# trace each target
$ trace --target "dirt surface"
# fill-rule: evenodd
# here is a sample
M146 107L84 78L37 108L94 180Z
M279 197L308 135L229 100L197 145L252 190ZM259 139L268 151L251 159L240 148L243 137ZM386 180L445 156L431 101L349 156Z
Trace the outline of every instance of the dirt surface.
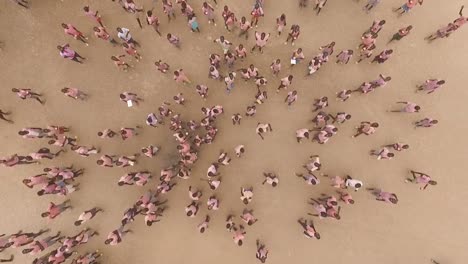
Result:
M224 84L207 78L208 55L223 52L212 40L223 34L235 45L242 43L249 49L255 42L251 31L248 41L224 30L221 16L222 6L226 3L238 16L249 15L252 1L220 1L216 9L218 26L209 25L202 14L200 1L190 1L198 16L202 33L191 33L177 6L177 19L168 23L158 0L154 12L160 17L163 36L169 32L181 36L182 48L177 50L146 25L141 31L133 17L112 1L41 0L33 2L31 10L22 9L9 1L0 1L0 29L3 48L0 53L0 109L13 111L14 124L0 123L1 156L30 153L45 145L47 140L24 140L16 132L24 127L44 127L50 124L71 126L80 144L99 147L104 154L131 154L150 144L161 145L162 150L155 159L140 157L137 166L127 169L98 167L95 162L98 157L82 158L71 150L54 160L35 165L0 169L2 180L0 187L0 233L10 234L19 230L34 231L45 227L71 235L81 230L72 223L82 211L98 205L106 211L85 225L100 232L100 236L79 248L79 253L99 249L104 255L101 263L255 263L255 239L260 238L270 250L268 263L406 263L430 263L431 257L443 264L464 263L468 257L465 221L468 209L459 203L468 199L466 171L467 145L466 100L468 28L462 28L447 39L426 43L424 37L458 17L458 9L465 1L429 1L400 18L391 10L404 1L384 1L369 14L361 11L365 1L330 0L318 17L310 7L300 10L296 1L266 0L265 13L257 30L273 33L263 54L256 52L243 61L236 62L236 69L254 63L268 80L269 97L266 104L260 106L255 117L242 119L242 126L232 126L230 115L244 112L256 93L255 84L238 79L232 94L226 95ZM133 231L116 247L105 246L103 242L108 233L118 227L123 212L147 189L156 187L156 179L144 187L119 187L116 183L119 177L128 171L149 170L157 176L160 170L176 161L176 144L167 126L152 129L144 124L147 113L155 112L163 101L171 102L173 110L180 113L185 120L202 119L201 106L224 105L225 113L217 122L219 133L214 143L201 148L198 161L188 181L178 180L175 189L167 195L168 209L160 222L148 228L140 215L130 227ZM313 219L322 237L320 241L306 239L296 221L313 210L306 201L323 193L335 194L328 179L321 177L321 185L311 187L295 176L310 154L320 155L324 174L349 175L364 181L366 187L379 187L398 194L399 205L377 202L365 189L353 194L357 204L342 207L342 220ZM39 197L20 183L22 179L40 173L45 166L70 165L85 169L85 175L78 179L80 190L69 197L74 208L50 222L40 217L50 201L63 201L61 197ZM382 65L354 64L355 58L347 65L338 65L331 61L312 77L305 77L307 62L317 54L320 46L336 40L335 56L342 49L356 49L361 35L377 19L386 19L387 23L379 36L376 52L392 47L395 55ZM204 205L195 219L185 217L184 208L189 202L188 185L204 189L203 205L211 192L203 179L210 163L216 160L220 149L228 151L233 160L230 166L221 168L223 183L215 193L221 200L221 210L210 213L212 220L206 234L199 234L196 228L208 211ZM134 67L125 73L116 69L109 58L123 53L122 49L95 38L92 32L93 23L81 9L86 3L100 12L110 33L116 38L116 26L128 27L135 39L141 43L142 61L129 60ZM339 127L338 135L324 145L308 142L296 144L295 129L312 126L312 101L322 96L331 98L328 112L347 111L353 119ZM224 227L225 217L231 213L239 215L244 207L239 198L239 187L254 186L254 201L249 206L260 220L248 229L244 246L238 247ZM269 65L277 57L283 61L282 78L291 72L295 77L292 88L298 90L300 100L289 109L283 102L286 92L275 93L279 80L270 74ZM380 73L393 77L386 87L365 96L355 94L345 103L334 101L335 93L343 89L355 89L364 81L375 80ZM300 24L302 34L294 47L283 44L286 36L275 37L275 20L282 12L287 15L288 25ZM95 134L105 128L116 128L143 125L142 135L124 142L119 139L103 140ZM369 150L397 141L410 143L410 150L400 153L392 160L379 161L368 155ZM152 64L158 59L168 62L172 69L183 68L193 82L190 86L175 84L171 74L163 75ZM421 192L418 186L404 183L410 169L429 173L439 184ZM47 101L44 106L34 101L21 101L11 91L12 87L28 87L43 93ZM430 77L448 80L444 88L432 94L415 93L415 86ZM361 121L378 121L381 126L375 135L351 139L354 129ZM55 46L67 43L88 60L82 65L61 58ZM388 113L396 101L412 101L422 106L422 112L414 114ZM89 47L65 35L60 26L61 22L71 23L89 37ZM123 91L137 92L145 100L139 107L127 108L117 97ZM64 96L59 90L66 86L76 87L90 94L88 102L78 102ZM400 42L385 45L395 31L409 24L413 25L414 31ZM292 69L287 65L290 55L298 46L303 48L307 60ZM274 171L280 176L280 185L276 188L261 185L263 171ZM439 119L439 125L429 129L414 129L411 123L425 117ZM256 122L270 122L274 130L262 141L255 133ZM21 256L20 250L7 249L1 257L15 254L15 263L29 263L33 258ZM208 99L204 101L195 93L194 85L206 83L210 89ZM171 97L181 91L187 99L186 106L174 105ZM246 146L246 156L236 159L233 150L238 143ZM154 6L154 1L139 1L147 10Z

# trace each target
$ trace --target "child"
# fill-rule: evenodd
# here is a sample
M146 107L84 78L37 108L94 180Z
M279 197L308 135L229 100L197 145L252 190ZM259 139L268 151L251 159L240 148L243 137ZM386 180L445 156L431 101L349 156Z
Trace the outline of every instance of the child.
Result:
M251 25L257 27L258 27L258 22L260 17L264 16L264 12L261 6L257 3L256 3L251 13L252 17L252 20Z
M94 20L102 27L104 27L101 17L98 13L98 11L94 11L89 8L89 6L84 6L83 9L85 13L85 15Z
M277 26L277 30L278 36L280 36L284 28L287 24L286 22L286 18L285 14L283 14L278 18L276 20Z
M213 23L214 26L216 26L215 19L215 14L214 9L211 5L206 2L203 2L202 6L202 10L204 14L205 15L206 15L208 19L208 23Z
M126 72L127 72L128 68L132 67L127 63L119 58L122 58L126 56L124 55L119 55L117 56L111 56L111 60L115 63L114 64L117 68L121 69Z
M388 43L391 43L393 41L398 41L402 39L408 35L412 29L413 28L412 25L410 25L404 28L399 29L397 33L395 33L389 41Z
M170 33L168 33L166 37L170 44L174 45L175 47L180 48L180 40L177 36L173 35Z
M270 35L271 34L266 34L265 32L259 33L260 32L255 32L255 35L256 43L251 50L252 53L254 51L256 47L258 47L260 52L263 53L263 48L267 43L268 39Z
M224 81L225 81L227 93L230 93L231 91L234 87L234 82L236 75L236 73L235 72L231 72L225 77Z
M63 23L61 24L64 29L64 32L69 35L70 35L76 39L82 41L87 46L89 46L90 45L86 42L87 38L85 38L83 34L72 25Z
M161 61L162 60L159 60L154 63L157 68L160 72L165 73L169 70L170 66L166 63Z
M349 60L352 58L353 54L353 50L342 50L337 56L336 55L337 59L336 63L344 64L348 64Z
M172 2L169 0L162 0L163 10L163 11L167 16L170 23L171 19L171 15L174 20L176 16L175 15Z
M99 38L110 42L114 46L118 44L114 39L110 37L110 36L104 27L95 27L93 28L94 32L94 35Z
M123 43L123 48L126 53L130 55L134 56L137 62L141 59L142 59L142 56L138 53L133 44L129 43Z
M76 100L78 99L83 100L85 100L88 96L87 94L83 92L76 88L71 88L65 87L60 91L63 93L67 96L72 98Z
M271 63L270 67L272 71L273 75L278 76L279 71L280 73L281 67L281 60L279 59L277 59Z
M43 100L41 100L41 94L33 92L31 89L27 89L21 88L22 89L12 88L12 92L16 93L19 98L23 100L28 99L34 99L40 103L43 104L46 102Z
M194 32L196 31L200 33L199 26L199 24L198 23L195 15L191 15L190 17L189 15L188 22L189 26L191 27L191 31Z
M245 34L245 38L247 41L248 37L248 31L250 30L251 26L250 22L246 20L247 19L243 16L241 19L241 21L239 23L240 30L239 37L240 37Z
M84 63L79 59L83 60L86 59L80 55L75 51L71 49L69 44L64 44L66 45L58 45L57 48L60 52L60 56L66 59L70 59L81 64Z
M161 34L159 30L159 25L160 25L158 17L152 13L152 10L148 10L146 14L146 20L148 25L152 26L159 36L161 36Z
M389 50L384 50L378 55L373 59L371 63L378 62L380 64L384 63L384 62L390 58L393 51L392 49L387 49Z
M285 45L288 44L289 40L291 40L291 43L294 47L294 42L296 41L300 34L300 26L298 25L293 24L291 27L291 28L285 43L284 43Z

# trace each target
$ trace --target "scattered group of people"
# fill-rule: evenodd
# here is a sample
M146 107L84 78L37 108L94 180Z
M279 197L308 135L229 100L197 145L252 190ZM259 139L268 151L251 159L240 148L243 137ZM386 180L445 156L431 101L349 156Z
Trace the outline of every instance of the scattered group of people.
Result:
M226 112L221 104L201 108L201 120L186 120L171 107L171 103L163 102L156 113L148 113L145 123L150 127L168 126L174 137L179 160L162 170L156 184L124 211L121 221L108 235L104 243L108 245L117 245L131 232L130 225L140 214L148 227L160 221L166 209L164 196L178 185L178 181L190 179L192 169L196 163L203 145L211 144L218 134L217 119ZM85 243L98 233L90 229L86 229L73 236L63 236L59 231L55 236L40 237L49 230L41 230L37 233L20 231L14 234L0 236L0 252L8 248L24 247L21 253L36 255L57 244L57 248L34 260L34 264L48 263L59 264L73 257L72 264L97 263L101 255L98 250L77 257L75 247ZM268 80L254 64L235 70L235 64L245 61L248 55L245 43L240 43L236 46L223 35L213 41L221 47L222 55L213 52L209 57L208 78L225 82L227 94L233 92L237 76L246 82L254 83L257 92L251 102L246 107L245 118L253 118L260 107L268 98L267 90ZM27 127L20 130L18 135L26 139L48 139L47 144L61 149L55 152L46 147L41 148L36 152L22 155L15 153L0 159L0 164L7 167L39 163L43 159L53 160L68 149L84 158L101 153L100 149L91 145L78 144L78 138L70 134L71 127L50 125L45 128ZM295 175L313 186L320 184L323 177L329 179L336 192L311 198L308 202L313 206L312 217L341 219L341 204L352 205L355 201L348 190L356 191L365 186L363 182L350 176L331 176L321 173L322 167L319 155L312 155L303 167L305 171ZM222 203L218 189L222 182L221 172L223 167L231 165L231 155L241 159L247 148L240 144L230 151L221 150L217 159L211 163L203 180L207 182L209 189L208 194L190 185L188 191L189 197L188 204L184 209L186 216L192 218L196 217L202 205L202 197L206 197L206 208L210 213L203 216L196 229L201 233L205 233ZM78 190L77 178L84 174L84 170L69 166L45 167L39 174L24 179L23 184L29 189L38 188L37 195L41 196L53 194L66 196ZM313 128L301 128L295 131L298 144L308 139L323 145L338 133L338 127L352 118L348 112L326 113L329 102L327 95L313 101ZM112 46L121 45L126 54L115 55L110 58L118 68L127 71L132 66L123 59L128 54L137 61L143 58L139 52L140 44L125 27L116 27L116 39L108 31L99 12L85 5L82 10L94 23L93 30L95 37L110 42ZM254 225L258 221L250 204L254 195L254 187L247 185L240 188L240 199L244 206L242 213L227 216L225 222L235 244L242 246L247 233L246 227ZM248 41L250 28L257 27L264 15L264 0L256 0L252 8L250 21L244 16L239 20L234 12L227 6L222 7L222 16L226 30L230 32L238 29L238 39ZM141 153L126 155L101 154L95 164L104 167L130 167L135 165L141 157L154 158L161 147L152 144L141 148ZM295 78L291 73L283 73L282 60L278 57L270 65L271 74L279 79L276 91L288 90L284 102L290 107L298 100L298 90L289 90ZM371 57L376 47L378 34L386 24L386 20L377 20L362 34L357 63ZM391 77L380 74L378 79L364 82L357 89L340 91L336 95L338 101L345 102L355 93L367 94L385 86L391 81ZM319 48L319 53L311 59L307 66L307 76L316 73L334 55L335 41ZM144 186L154 178L149 170L126 172L116 183L120 186L132 185ZM143 128L138 125L114 130L107 128L97 133L98 138L108 139L118 135L124 140L136 137ZM370 151L370 155L382 160L394 158L396 152L410 149L407 143L395 142ZM173 71L174 82L194 87L196 92L204 101L208 96L209 87L203 83L194 84L182 68ZM467 22L462 6L457 19L426 39L431 40L447 37ZM176 0L192 32L200 32L196 13L186 0ZM51 220L68 210L72 210L72 202L68 199L59 204L51 203L41 216ZM422 190L438 183L427 174L410 170L411 175L404 182L420 184ZM145 11L132 0L118 0L125 11L135 16L139 28L143 27L141 14ZM298 221L306 238L322 238L316 227L317 222L301 217ZM43 94L28 88L11 88L20 99L34 99L42 105L46 103ZM251 54L257 50L262 54L270 41L270 33L255 31L255 42L250 49ZM373 121L361 121L352 138L376 133L381 125ZM365 188L379 201L395 204L399 201L396 194L377 188ZM71 24L61 23L64 33L89 46L89 38ZM62 57L82 64L86 60L67 44L57 46ZM443 86L446 80L430 79L417 86L417 90L431 94ZM201 10L210 24L217 25L216 6L203 1ZM126 92L119 94L119 99L130 107L136 106L145 101L135 93ZM75 100L87 101L88 94L76 88L64 87L61 91L64 95ZM78 226L94 218L103 209L94 207L80 214L74 224ZM411 102L397 102L401 107L390 112L407 113L419 113L423 107ZM160 20L152 9L146 11L146 22L161 37ZM301 31L301 26L292 23L284 44L295 45ZM347 64L356 52L352 49L344 49L336 55L336 64ZM265 134L274 132L271 124L258 122L254 132L263 140L267 140ZM171 0L162 0L162 10L170 21L177 18ZM290 58L290 70L306 58L302 48L296 48ZM267 260L269 249L257 239L256 258L263 263ZM279 176L274 172L264 172L262 185L266 183L274 187L279 186ZM394 53L394 49L383 49L370 63L385 63ZM398 30L386 44L403 39L414 29L409 25ZM410 0L394 11L402 14L408 12L417 5L422 5L423 0ZM281 36L283 30L287 25L287 17L282 13L276 20L277 35ZM415 127L432 127L439 121L428 117L414 122ZM162 74L167 74L172 66L158 59L154 64ZM181 39L173 33L167 33L168 43L181 49ZM0 119L12 124L11 112L0 110ZM179 93L173 97L175 104L186 105L183 93ZM325 6L327 0L317 0L315 8L317 16ZM242 113L236 113L231 117L233 125L241 125ZM364 9L367 13L381 1L369 0ZM29 3L25 0L13 0L19 5L29 9ZM299 0L299 7L306 8L309 0ZM13 261L13 255L7 259L0 259L0 263ZM224 65L227 72L222 73Z

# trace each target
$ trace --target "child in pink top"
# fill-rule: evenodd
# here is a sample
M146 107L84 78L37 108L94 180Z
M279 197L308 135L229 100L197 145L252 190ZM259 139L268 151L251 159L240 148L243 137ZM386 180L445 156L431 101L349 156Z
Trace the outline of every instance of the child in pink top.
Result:
M160 37L161 35L161 34L159 30L159 24L160 26L159 20L157 16L153 14L152 10L148 10L146 14L146 18L147 24L153 27L153 29L157 32Z
M171 44L178 48L180 48L180 40L177 36L173 35L170 33L167 34L167 39L169 42Z
M243 59L247 57L247 52L243 45L242 44L238 44L240 45L235 49L236 55L239 59Z
M430 118L425 118L423 119L418 121L414 123L416 128L419 127L423 127L428 128L433 126L437 124L438 124L438 120L437 120Z
M50 159L50 160L58 156L61 153L65 151L62 149L55 153L50 152L50 149L46 148L41 148L36 152L30 153L27 157L27 159L37 160L46 159Z
M240 21L239 24L240 30L239 37L243 36L245 33L245 39L248 39L248 31L249 31L251 27L251 23L245 19L247 18L243 16Z
M171 17L175 19L176 16L175 15L173 5L171 1L169 0L162 0L163 10L163 11L167 16L170 23Z
M298 223L303 227L304 231L304 235L308 238L313 238L320 239L320 235L316 230L314 226L314 224L312 220L310 220L310 224L307 223L307 220L305 220L302 218L298 220Z
M123 71L127 72L128 70L128 68L133 67L124 61L125 60L120 59L126 56L123 54L121 55L115 56L111 56L111 59L116 67L123 70Z
M94 20L98 23L99 23L101 27L104 27L101 17L98 13L98 11L94 11L89 8L89 6L84 6L83 9L85 13L85 15Z
M111 245L114 246L122 242L122 237L126 234L132 231L130 230L124 230L124 226L120 226L119 228L111 232L108 236L104 243L107 245Z
M417 91L427 91L427 94L433 93L434 91L438 89L443 85L445 84L445 80L433 79L428 79L422 84L417 86Z
M378 161L379 160L384 159L392 159L394 157L394 153L390 152L390 150L388 148L384 147L382 149L378 150L372 150L370 153L370 155L377 156Z
M185 74L183 70L184 69L180 69L175 71L174 70L174 74L173 78L177 83L190 84L191 84L191 82Z
M122 138L122 140L126 140L135 136L139 135L138 130L136 130L140 128L141 127L137 126L134 128L121 128L120 130L120 134Z
M136 61L140 61L138 60L142 59L142 56L138 53L133 44L129 43L123 43L122 45L125 52L130 55L135 57Z
M263 47L266 45L269 38L270 34L266 34L265 32L259 33L260 32L255 32L255 35L256 43L251 50L252 53L254 51L257 46L262 54L263 52Z
M289 40L291 40L291 43L294 47L294 42L296 41L300 34L300 26L298 25L293 24L291 27L291 28L285 43L283 44L288 44Z
M394 12L397 12L401 10L401 12L399 14L400 16L405 13L407 13L414 7L418 4L421 5L423 4L423 0L407 0L407 2L400 7L396 9L394 9Z
M463 4L460 9L459 14L460 17L454 20L453 23L455 26L455 30L457 30L462 26L468 22L468 17L463 16L463 12L464 6Z
M285 90L292 84L293 76L294 75L289 75L285 77L280 80L280 84L277 89L276 92L278 93L281 89L285 89Z
M279 59L277 59L271 63L270 67L272 71L272 73L276 76L277 76L281 69L281 60Z
M278 36L280 36L284 28L287 24L286 22L286 18L285 14L283 14L278 18L276 19L277 27Z
M237 246L241 246L243 245L243 241L245 237L246 232L245 231L243 226L241 225L240 225L238 230L235 226L232 229L234 230L233 239L235 244L239 245Z
M72 207L66 204L70 202L70 200L67 200L62 203L57 205L51 202L50 203L46 212L44 212L40 215L43 217L48 217L48 219L53 219L68 209L72 209Z
M230 32L231 32L235 25L235 24L238 20L234 13L230 13L225 20L225 28Z
M252 18L251 25L257 27L259 26L257 25L260 17L264 16L264 12L261 6L257 3L256 3L252 11L251 12Z
M295 89L294 91L292 91L288 92L287 96L284 101L284 102L288 104L288 106L290 106L295 102L296 102L298 97L297 92Z
M430 176L424 173L418 172L412 170L410 171L411 173L413 178L408 178L404 181L422 185L424 186L420 187L420 190L424 190L430 185L437 185L437 182L433 180L432 180Z
M84 60L85 58L80 55L75 51L71 49L69 44L64 44L66 45L58 45L57 48L60 52L59 55L66 59L70 59L81 64L82 63L84 63L78 59Z
M367 122L369 121L363 121L357 129L357 133L356 134L352 136L354 138L360 136L361 134L370 135L374 134L379 126L379 124L375 122L373 123Z
M44 186L50 179L46 176L48 175L44 173L42 174L36 175L25 179L22 181L24 185L31 189L35 186L37 185Z
M109 34L104 27L95 27L93 28L94 32L94 35L98 38L108 41L114 46L118 44L113 37L112 39Z
M348 64L349 60L352 58L353 54L353 50L342 50L337 56L336 55L337 59L336 63L344 64Z
M169 70L170 66L166 63L161 61L162 60L159 60L154 63L157 68L160 72L165 73Z
M36 240L27 248L22 250L22 253L25 254L36 255L42 252L46 249L63 239L65 237L60 237L60 232L59 232L54 236L49 236L45 238L37 240ZM0 260L0 262L4 262L2 261Z
M49 231L49 229L42 230L42 229L37 233L22 233L22 231L17 232L19 233L13 234L11 235L8 240L9 243L13 243L11 245L12 248L18 248L31 243L33 242L35 238Z
M76 100L78 99L81 100L85 100L88 96L87 94L83 92L76 88L73 88L65 87L60 91L63 93L67 96L72 98Z
M417 113L422 108L414 103L408 102L396 102L400 104L405 104L405 105L402 109L398 110L393 110L390 112L396 112L413 113Z
M208 23L213 23L215 27L216 26L215 19L215 14L214 9L211 5L206 2L203 2L202 7L202 12L206 15L208 19Z
M34 99L42 104L46 103L44 102L46 101L41 100L41 94L33 92L31 89L27 89L21 88L22 89L12 88L12 92L16 93L19 98L23 100L31 98L32 99Z
M64 32L69 35L70 35L76 39L82 41L86 46L90 46L89 45L86 41L87 39L80 31L76 29L73 25L69 24L62 23L62 27L64 28Z
M396 194L383 191L379 189L371 188L367 188L368 191L372 191L371 192L376 198L376 200L394 204L397 204L398 202L398 198Z

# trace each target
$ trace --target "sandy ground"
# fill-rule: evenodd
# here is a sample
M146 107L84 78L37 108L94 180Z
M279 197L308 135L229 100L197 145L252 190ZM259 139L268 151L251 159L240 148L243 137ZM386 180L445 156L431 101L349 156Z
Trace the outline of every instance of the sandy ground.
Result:
M284 12L290 24L301 24L302 33L295 47L282 45L286 36L272 38L262 55L258 54L236 64L237 69L253 62L269 80L270 97L253 118L244 118L241 126L231 126L230 115L239 112L243 113L255 94L254 84L238 81L232 95L226 95L223 84L206 78L209 54L222 52L211 40L222 34L236 45L243 42L248 49L255 43L252 36L246 41L224 30L220 16L222 5L227 4L240 16L249 14L252 1L220 1L217 10L218 27L209 25L200 10L200 1L191 1L201 25L201 34L191 33L177 8L177 20L168 24L158 0L155 11L162 21L162 34L173 32L182 38L182 50L178 52L148 26L140 30L133 17L111 1L63 1L43 0L34 2L31 10L20 9L9 1L0 2L0 33L4 46L1 52L0 109L13 111L14 124L0 123L1 156L30 153L45 145L45 141L21 139L16 132L23 127L44 127L49 124L69 125L81 144L98 146L105 154L131 154L150 144L162 145L162 152L154 159L140 158L138 166L129 169L103 168L95 165L96 157L82 158L70 151L57 159L36 165L0 169L2 175L0 233L13 233L20 229L30 231L45 227L71 235L81 230L72 224L81 212L97 205L106 211L85 225L102 233L78 251L98 249L104 253L101 263L255 263L255 239L262 239L270 250L269 263L408 263L428 263L432 257L444 264L464 262L468 256L465 222L468 210L459 203L468 199L466 172L468 168L466 106L467 28L463 28L447 39L428 44L422 38L458 17L457 13L464 0L428 1L400 19L392 11L401 1L384 1L368 16L361 9L365 1L330 0L320 16L315 15L311 7L299 11L297 1L266 1L265 14L257 30L274 33L275 18ZM118 129L125 126L144 125L145 116L178 92L183 92L187 100L187 106L172 106L186 120L203 118L199 107L222 104L227 112L216 122L220 131L213 145L203 146L190 180L181 182L167 195L169 208L160 223L148 229L140 216L130 227L135 233L128 235L118 247L105 246L103 242L108 233L119 225L122 213L147 189L154 188L156 180L143 187L118 187L116 182L125 172L147 169L155 174L176 160L175 143L167 127L145 128L140 136L124 142L118 139L102 140L95 133L105 128ZM343 207L341 221L314 219L323 238L319 241L306 239L296 221L312 209L305 201L322 193L331 194L335 191L324 177L320 186L308 186L294 175L311 154L320 154L325 174L349 174L364 181L367 187L379 187L398 194L400 201L396 206L375 201L370 194L362 190L354 195L357 204ZM306 62L291 70L285 65L294 48L302 47L308 60L318 52L318 47L332 41L337 41L335 52L357 47L361 33L367 29L374 19L387 19L378 41L378 53L397 29L410 24L414 26L413 32L404 40L389 45L396 54L383 65L353 64L343 66L329 62L315 76L304 78ZM366 96L355 95L346 103L331 101L329 112L346 111L354 115L351 121L339 127L339 132L326 146L308 142L296 144L295 129L312 126L312 100L321 96L333 98L335 93L345 88L355 89L361 82L375 79L380 72L394 79L384 88ZM21 184L22 179L38 173L46 166L72 164L87 171L80 181L82 190L70 195L74 208L51 222L39 217L50 201L62 201L59 197L39 197ZM221 210L209 213L213 219L209 229L203 236L195 229L207 212L204 205L196 219L186 218L183 208L189 203L187 188L191 185L204 189L206 198L210 193L207 185L198 179L205 177L206 170L222 148L234 157L233 148L238 144L246 144L247 154L221 170L223 183L216 193L221 199ZM142 62L131 62L135 67L127 73L116 70L108 57L124 53L118 46L114 48L92 35L92 23L81 11L85 3L100 11L109 30L113 35L117 26L129 27L135 39L141 42ZM239 198L239 186L254 186L255 198L248 208L253 208L260 222L248 228L244 246L238 248L224 228L224 220L228 213L239 214L244 207ZM283 102L286 93L274 94L278 80L270 74L268 66L276 57L284 60L281 78L291 72L295 77L293 88L299 91L299 101L289 110ZM202 101L192 87L174 84L172 74L162 75L154 69L153 62L159 58L170 63L172 69L183 68L195 84L206 83L210 89L208 101ZM389 161L378 161L368 155L368 150L397 141L408 142L412 148ZM403 183L411 169L427 172L440 184L423 192L416 186ZM45 94L47 102L44 107L33 101L21 101L9 90L13 87L30 87ZM415 85L429 78L442 78L448 81L442 90L430 95L414 93ZM364 120L380 122L381 128L374 136L351 139L355 125ZM82 65L61 59L55 45L68 43L88 60ZM418 114L395 114L386 112L397 101L414 101L424 109ZM71 23L91 38L89 47L63 34L60 22ZM78 87L92 96L85 102L76 102L62 95L59 90L65 86ZM122 91L136 92L146 100L140 106L129 109L117 98ZM410 123L427 116L439 119L440 125L430 129L414 129ZM274 171L280 175L280 187L261 186L263 171ZM275 130L262 141L255 134L256 122L270 122ZM8 249L2 255L16 254L16 263L28 263L33 259L21 256L19 250ZM151 7L152 1L141 1L147 10Z

